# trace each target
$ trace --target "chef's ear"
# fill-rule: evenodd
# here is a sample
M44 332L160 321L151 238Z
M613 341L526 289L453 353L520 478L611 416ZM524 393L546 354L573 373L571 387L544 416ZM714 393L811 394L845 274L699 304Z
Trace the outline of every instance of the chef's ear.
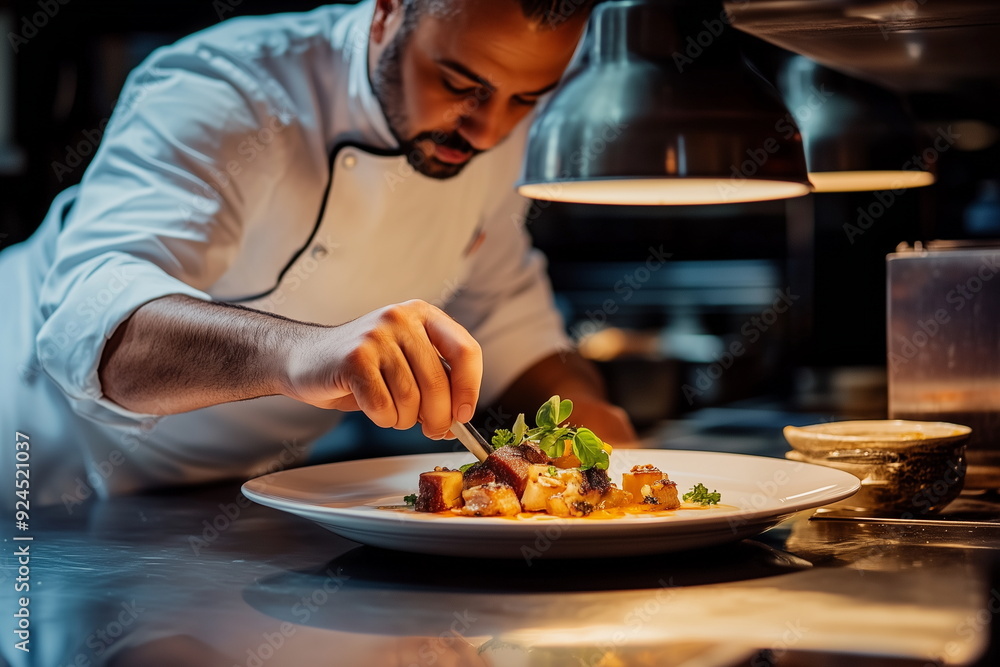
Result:
M402 20L404 11L403 0L376 0L376 4L371 27L371 36L374 42L381 45L386 37L394 32L395 25Z

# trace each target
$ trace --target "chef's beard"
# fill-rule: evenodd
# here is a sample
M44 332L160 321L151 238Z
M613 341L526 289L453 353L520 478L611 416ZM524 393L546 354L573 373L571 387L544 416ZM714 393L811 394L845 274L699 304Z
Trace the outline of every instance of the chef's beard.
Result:
M405 111L401 69L402 55L412 30L411 26L404 23L380 56L373 75L372 86L389 126L409 164L419 173L435 179L447 179L458 175L474 156L482 152L473 148L459 133L438 130L421 132L409 138L404 138L407 131L408 120ZM435 144L471 154L470 160L457 164L443 162L432 156Z

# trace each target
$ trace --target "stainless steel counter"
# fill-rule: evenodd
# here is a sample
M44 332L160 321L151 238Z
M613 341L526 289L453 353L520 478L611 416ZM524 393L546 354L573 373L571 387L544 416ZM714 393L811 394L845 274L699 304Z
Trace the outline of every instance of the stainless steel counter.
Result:
M25 542L4 541L0 579L0 652L11 666L123 666L248 667L493 665L497 667L677 665L724 666L997 664L984 657L1000 596L991 575L992 556L1000 545L1000 530L984 523L956 521L922 525L800 517L755 539L697 552L603 561L470 561L379 551L344 540L302 519L251 504L232 485L165 494L121 498L74 508L51 507L33 512L29 593L14 593L19 567L14 553ZM15 649L19 596L30 597L30 654ZM980 498L978 510L988 517L989 500Z

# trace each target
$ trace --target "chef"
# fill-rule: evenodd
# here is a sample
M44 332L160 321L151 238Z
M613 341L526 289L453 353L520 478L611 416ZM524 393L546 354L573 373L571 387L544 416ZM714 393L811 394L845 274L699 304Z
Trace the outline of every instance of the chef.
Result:
M405 429L420 423L427 438L445 438L454 420L469 421L478 407L498 403L506 414L533 410L554 392L575 400L574 420L619 443L635 438L627 417L607 402L593 368L572 352L552 299L543 261L522 227L527 202L513 192L532 109L557 84L585 27L588 2L539 0L370 0L355 6L326 6L307 13L232 20L154 52L129 78L96 156L80 184L61 194L33 238L0 254L0 308L6 322L0 367L7 389L0 411L3 438L19 433L30 443L32 501L65 504L68 510L89 497L252 474L280 453L300 463L309 444L334 426L341 412L361 410L380 427ZM3 456L1 489L13 483L13 456ZM438 355L452 366L449 378Z

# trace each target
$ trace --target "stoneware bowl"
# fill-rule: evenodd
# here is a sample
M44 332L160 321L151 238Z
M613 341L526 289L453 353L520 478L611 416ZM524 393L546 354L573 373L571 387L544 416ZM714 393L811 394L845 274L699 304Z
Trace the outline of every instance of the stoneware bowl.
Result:
M965 449L971 430L968 426L939 422L924 422L900 420L863 420L825 423L802 427L786 426L783 433L793 450L785 454L788 459L833 467L852 473L861 480L861 488L854 496L827 507L895 514L905 518L913 518L939 511L958 496L962 489L966 468Z

